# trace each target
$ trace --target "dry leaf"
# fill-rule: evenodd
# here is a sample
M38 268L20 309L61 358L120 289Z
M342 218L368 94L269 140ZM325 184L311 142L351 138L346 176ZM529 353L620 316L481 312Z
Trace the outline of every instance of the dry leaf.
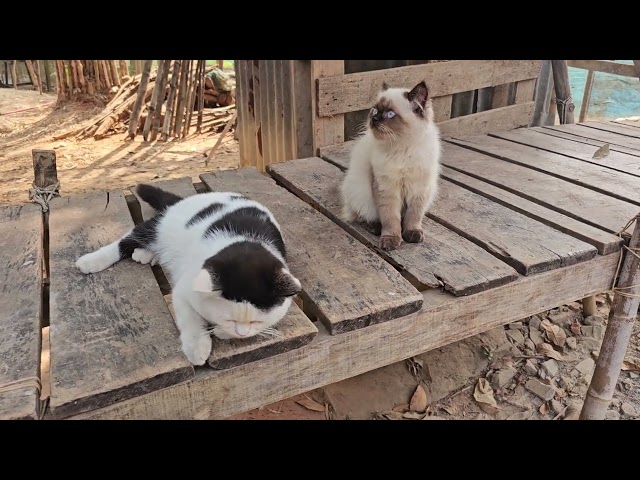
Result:
M403 414L402 414L398 412L390 411L381 412L383 416L390 420L400 420L403 418Z
M325 412L325 406L317 402L310 398L305 395L305 398L304 398L295 402L309 410L319 412Z
M563 347L566 342L566 334L563 328L557 325L551 323L549 320L546 319L541 322L541 325L544 329L547 335L547 338L557 346Z
M531 416L531 410L527 409L527 410L520 412L515 413L506 418L506 420L529 420Z
M409 407L411 411L418 412L424 412L427 407L427 398L426 393L424 389L421 385L418 385L411 399Z
M481 404L485 404L493 407L497 407L496 401L494 397L494 393L488 381L484 378L480 378L477 383L474 392L473 396L476 401Z
M409 404L402 404L394 406L392 410L396 412L404 413L405 411L409 410L410 407Z
M446 412L451 415L456 415L458 412L458 408L454 405L450 405L452 406L445 406L441 408Z
M594 153L592 158L596 159L599 158L603 158L609 155L610 151L610 147L609 143L606 143L602 146Z
M573 319L572 324L571 322L570 328L571 332L575 335L581 335L581 324L576 320L578 319Z
M565 416L563 420L579 420L580 412L580 408L575 404L571 404L566 408L565 412Z
M403 414L402 418L408 419L421 420L427 415L424 413L419 413L411 411L410 411Z
M539 413L542 415L546 415L548 412L548 407L546 403L544 403L540 406L539 411Z
M558 361L562 361L563 359L562 355L558 352L554 350L554 349L550 344L546 343L542 343L537 346L537 351L542 354L550 358L552 358Z
M640 360L633 358L628 358L623 361L623 363L622 370L625 371L640 372Z

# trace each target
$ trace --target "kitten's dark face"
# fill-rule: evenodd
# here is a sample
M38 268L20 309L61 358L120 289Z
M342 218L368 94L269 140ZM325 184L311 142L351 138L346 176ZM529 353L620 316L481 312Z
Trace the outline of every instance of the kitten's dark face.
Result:
M301 291L300 282L290 274L282 262L263 246L255 242L242 241L222 249L219 253L205 261L202 271L207 278L195 282L195 289L208 295L208 307L212 312L218 326L215 331L216 336L223 338L241 338L253 336L269 328L281 319L287 311L291 303L292 297Z
M428 90L424 80L409 91L397 88L391 88L383 82L382 90L378 97L378 101L370 111L368 118L368 124L375 137L379 139L396 139L401 136L415 124L425 119L425 110L428 97Z

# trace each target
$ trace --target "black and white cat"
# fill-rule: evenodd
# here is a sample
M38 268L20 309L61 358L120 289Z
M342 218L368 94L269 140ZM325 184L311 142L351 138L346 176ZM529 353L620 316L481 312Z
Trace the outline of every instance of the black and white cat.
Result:
M160 264L172 285L173 304L183 350L190 362L196 365L203 365L210 354L212 346L210 332L220 339L246 338L261 334L275 334L274 326L284 317L292 302L292 297L301 291L301 282L291 274L287 266L285 246L280 227L273 215L265 206L240 194L229 192L204 193L184 198L150 185L138 185L137 194L158 212L154 217L140 224L118 240L78 259L75 265L85 274L99 272L128 257L142 264Z

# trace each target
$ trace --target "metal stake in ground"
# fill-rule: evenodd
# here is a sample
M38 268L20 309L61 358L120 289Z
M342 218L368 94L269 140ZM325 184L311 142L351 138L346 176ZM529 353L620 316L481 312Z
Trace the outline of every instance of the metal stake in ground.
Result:
M624 248L624 259L618 283L614 290L613 304L609 314L609 320L594 372L580 416L581 420L603 420L613 398L613 394L623 365L624 358L632 332L640 301L640 229L639 214L626 226L625 231L635 220L635 227L628 247Z

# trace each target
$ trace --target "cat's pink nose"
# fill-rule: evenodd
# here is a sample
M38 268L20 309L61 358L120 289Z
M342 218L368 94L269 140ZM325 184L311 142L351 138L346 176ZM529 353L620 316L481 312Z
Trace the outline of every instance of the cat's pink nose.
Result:
M248 324L240 323L236 323L235 327L235 331L238 335L243 337L248 335L250 331L250 325Z

